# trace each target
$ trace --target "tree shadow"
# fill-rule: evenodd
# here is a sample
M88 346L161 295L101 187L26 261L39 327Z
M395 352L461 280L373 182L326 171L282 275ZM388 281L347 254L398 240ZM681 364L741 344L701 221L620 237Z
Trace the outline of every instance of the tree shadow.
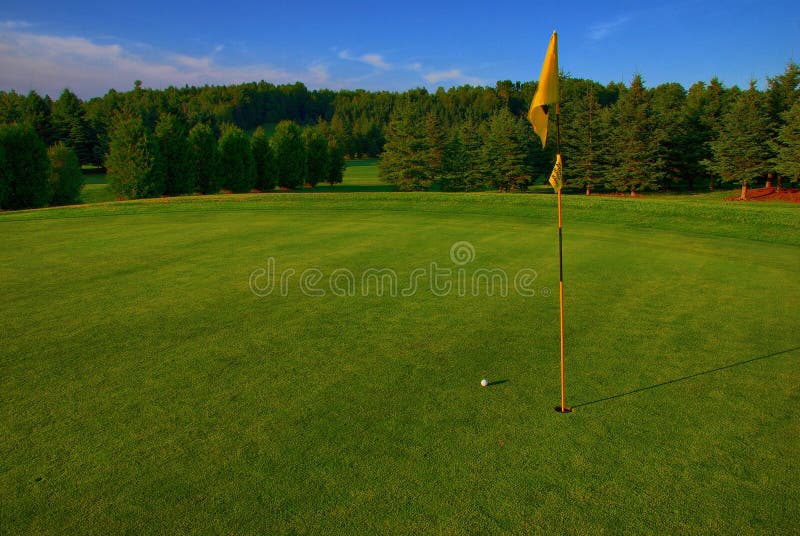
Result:
M720 371L745 365L754 362L775 357L798 350L800 350L800 346L766 355L753 358L699 372L682 377L669 380L652 385L643 387L626 392L605 397L600 399L573 405L572 407L575 408L597 404L654 389L681 382L701 376L712 374Z

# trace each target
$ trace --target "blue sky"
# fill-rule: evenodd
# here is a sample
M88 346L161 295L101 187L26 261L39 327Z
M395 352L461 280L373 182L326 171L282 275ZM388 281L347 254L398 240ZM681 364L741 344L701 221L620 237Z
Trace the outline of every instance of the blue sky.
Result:
M0 8L0 89L26 92L31 89L56 97L66 85L83 98L102 95L110 88L127 91L138 78L148 87L238 83L262 79L276 83L301 81L311 88L353 88L399 90L423 86L430 89L466 84L492 85L498 80L536 80L551 31L559 31L560 67L572 75L602 82L629 81L636 72L641 73L648 87L675 80L688 88L693 82L717 76L727 85L745 86L752 77L764 88L764 78L782 72L790 59L800 56L800 8L790 1L678 1L649 4L641 1L602 3L580 0L550 4L542 2L355 2L346 0L325 2L284 1L178 2L107 2L71 1L47 2L4 0Z

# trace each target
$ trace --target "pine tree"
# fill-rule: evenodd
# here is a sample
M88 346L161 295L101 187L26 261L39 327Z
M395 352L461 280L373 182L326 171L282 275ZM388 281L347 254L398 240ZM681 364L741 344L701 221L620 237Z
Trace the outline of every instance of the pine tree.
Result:
M425 113L420 102L412 98L406 98L395 110L389 123L383 155L380 165L381 176L383 180L395 186L402 191L425 190L431 186L435 177L428 165L430 157L425 130L420 126L424 124Z
M108 181L114 191L120 196L131 199L136 198L157 197L163 194L165 186L164 171L164 163L159 151L156 137L145 128L141 117L135 116L117 115L112 122L109 143L109 151L105 161Z
M155 129L155 135L159 145L159 151L164 161L165 183L165 194L170 195L177 195L193 193L196 182L196 173L193 163L192 147L189 141L185 126L179 117L173 114L161 114Z
M273 190L277 184L276 166L274 157L267 134L263 127L258 126L251 137L251 144L255 165L256 175L255 188L265 192Z
M490 122L488 137L485 147L485 164L491 185L496 189L507 192L526 189L532 178L533 173L532 164L532 129L510 113L506 108L501 108L492 118Z
M87 164L91 162L93 141L91 137L82 102L71 90L65 89L57 100L53 103L52 112L52 122L56 132L56 138L75 150L81 164Z
M713 158L707 165L723 182L739 184L742 188L742 199L746 199L748 187L757 179L766 175L771 169L770 160L773 154L769 145L770 131L770 122L764 96L755 88L755 83L751 82L749 90L740 94L727 114L723 117L719 137L711 143Z
M606 175L608 184L619 191L629 191L633 197L639 190L656 189L663 176L663 164L659 156L659 139L654 137L655 125L650 108L649 97L645 89L640 75L635 75L630 88L623 93L614 107L611 129L609 133L609 167Z
M484 190L488 185L489 170L485 158L484 140L488 137L488 125L483 122L477 122L469 118L460 127L460 137L463 147L464 189L468 191Z
M434 112L428 112L425 117L424 124L425 148L424 161L427 166L431 182L437 182L441 180L443 175L445 163L445 154L446 136L442 127L441 122Z
M193 161L194 174L196 178L196 189L203 194L213 194L219 192L221 187L220 172L220 158L217 139L209 125L205 123L198 123L189 131L189 142L192 148L191 154Z
M442 171L440 179L442 190L449 191L466 191L466 182L465 178L466 170L466 151L463 143L461 139L461 132L458 130L454 130L444 147L442 165Z
M346 168L346 165L344 151L334 140L328 140L328 166L326 172L326 178L325 180L332 188L334 184L338 184L343 182L343 174Z
M221 172L223 177L223 186L232 192L237 193L249 192L254 187L255 181L255 163L249 139L239 127L229 124L223 127L223 131L219 143Z
M564 178L566 183L584 188L587 195L599 184L602 177L600 163L601 136L603 132L600 123L600 107L595 87L590 84L583 95L562 107L562 152L564 161L568 163L564 168Z
M315 127L308 127L304 132L305 151L306 157L307 179L308 184L314 187L318 183L326 180L329 167L329 158L328 143L324 136Z
M774 145L776 151L776 155L774 161L776 170L782 175L789 178L793 182L800 181L800 99L798 99L790 109L784 112L782 118L784 122L778 133L777 139Z
M300 128L294 121L281 121L277 126L274 134L270 141L276 163L278 186L285 188L294 189L303 187L307 177L305 146Z
M654 88L650 97L650 105L655 129L653 136L657 143L658 160L662 167L659 174L659 189L668 190L684 181L683 171L686 167L687 142L685 134L687 128L683 123L683 110L686 97L686 91L679 83L667 83Z

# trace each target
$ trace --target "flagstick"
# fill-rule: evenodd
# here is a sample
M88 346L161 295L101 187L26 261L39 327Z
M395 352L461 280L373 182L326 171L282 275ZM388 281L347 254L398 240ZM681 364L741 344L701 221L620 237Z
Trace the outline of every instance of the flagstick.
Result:
M564 317L564 295L563 272L562 235L562 210L561 195L562 185L557 190L558 208L558 227L559 249L559 289L560 311L560 349L561 393L561 405L556 410L562 413L568 413L573 410L565 405L565 340ZM556 103L556 126L557 154L561 157L560 136L559 103Z

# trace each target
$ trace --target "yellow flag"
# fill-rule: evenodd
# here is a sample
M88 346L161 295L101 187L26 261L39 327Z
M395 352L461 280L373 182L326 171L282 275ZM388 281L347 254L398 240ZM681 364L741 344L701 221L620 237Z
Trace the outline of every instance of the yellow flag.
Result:
M549 180L550 183L557 193L563 186L563 167L561 154L557 154L556 163L551 173Z
M545 146L548 127L548 108L550 104L557 104L559 100L558 59L557 42L557 33L553 32L547 51L535 94L532 101L528 116L536 133L541 138L543 147Z

